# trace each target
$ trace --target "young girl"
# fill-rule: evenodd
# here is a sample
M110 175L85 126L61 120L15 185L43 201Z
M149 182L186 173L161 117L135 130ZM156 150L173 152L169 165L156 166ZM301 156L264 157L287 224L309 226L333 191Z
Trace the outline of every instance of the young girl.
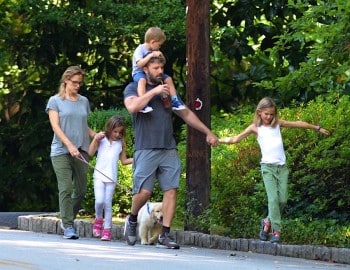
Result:
M101 237L101 240L106 241L111 241L112 213L112 199L117 182L118 166L118 160L120 160L123 165L131 164L134 160L131 158L127 158L126 154L125 131L125 126L123 120L117 116L113 116L107 121L105 131L97 133L91 143L89 149L89 155L93 156L97 150L97 156L95 168L93 176L94 180L95 206L95 220L93 226L93 237ZM104 215L105 220L102 219Z
M325 129L302 121L294 121L292 122L278 119L277 108L273 100L269 97L265 97L259 102L255 112L255 116L252 124L247 127L243 132L233 137L223 138L219 139L219 143L232 144L239 142L251 134L256 134L262 155L261 162L261 171L268 199L268 216L261 221L260 239L266 241L270 233L272 233L271 242L279 242L281 233L281 213L287 201L288 194L287 187L289 170L286 166L286 159L280 129L282 127L312 129L326 135L331 133Z

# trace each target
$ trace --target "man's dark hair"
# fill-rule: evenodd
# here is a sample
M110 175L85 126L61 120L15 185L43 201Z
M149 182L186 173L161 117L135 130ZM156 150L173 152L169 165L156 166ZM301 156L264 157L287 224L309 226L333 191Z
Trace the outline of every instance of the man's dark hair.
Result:
M160 63L164 65L165 65L166 61L165 57L161 54L160 56L155 57L151 57L149 61L147 62L146 66L150 65L151 64L157 62L155 63Z

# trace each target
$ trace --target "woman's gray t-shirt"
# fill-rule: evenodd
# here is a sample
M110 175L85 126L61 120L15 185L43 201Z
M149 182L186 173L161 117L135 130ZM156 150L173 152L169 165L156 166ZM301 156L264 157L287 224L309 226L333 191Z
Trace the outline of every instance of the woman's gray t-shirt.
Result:
M90 106L89 102L87 98L81 95L80 94L77 101L72 101L67 99L63 99L57 95L50 97L45 110L48 114L48 109L58 112L59 116L59 123L61 128L65 134L74 145L84 151L88 152L90 142L88 126L87 119L90 112ZM68 149L66 147L58 137L54 134L51 146L51 151L50 155L51 157L69 153Z

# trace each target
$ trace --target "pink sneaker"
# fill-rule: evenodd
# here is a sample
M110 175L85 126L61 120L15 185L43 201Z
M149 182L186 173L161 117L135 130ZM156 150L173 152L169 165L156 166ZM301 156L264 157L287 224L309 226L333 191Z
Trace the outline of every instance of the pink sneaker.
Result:
M98 219L96 218L93 224L93 236L96 237L100 237L101 235L101 234L103 227L103 219Z
M111 229L104 229L102 233L102 235L101 240L104 241L111 241Z

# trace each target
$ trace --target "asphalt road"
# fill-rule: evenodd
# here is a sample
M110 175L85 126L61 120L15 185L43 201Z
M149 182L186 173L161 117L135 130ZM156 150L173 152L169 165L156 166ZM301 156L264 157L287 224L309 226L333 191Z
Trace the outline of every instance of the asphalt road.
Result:
M105 242L92 238L81 238L77 240L71 240L63 239L60 235L8 229L0 229L0 270L58 270L67 269L72 270L79 269L90 270L100 269L107 270L111 269L126 270L134 269L151 270L176 270L180 269L203 270L211 270L215 269L224 270L300 270L350 270L350 265L337 264L325 262L275 256L245 252L236 252L224 250L208 249L184 246L177 250L160 249L153 246L148 246L137 244L133 246L128 246L122 241Z
M0 212L0 270L43 270L49 269L55 270L68 269L72 270L79 269L89 270L102 269L116 269L121 270L126 269L159 270L187 269L196 270L210 270L215 269L224 270L228 269L243 270L300 270L336 270L350 269L350 265L330 263L321 261L317 261L244 252L201 248L186 246L182 247L178 250L159 249L153 246L136 245L132 247L121 241L102 242L98 239L88 238L81 238L77 240L68 240L59 235L16 230L17 226L17 217L21 215L40 214L37 212Z

